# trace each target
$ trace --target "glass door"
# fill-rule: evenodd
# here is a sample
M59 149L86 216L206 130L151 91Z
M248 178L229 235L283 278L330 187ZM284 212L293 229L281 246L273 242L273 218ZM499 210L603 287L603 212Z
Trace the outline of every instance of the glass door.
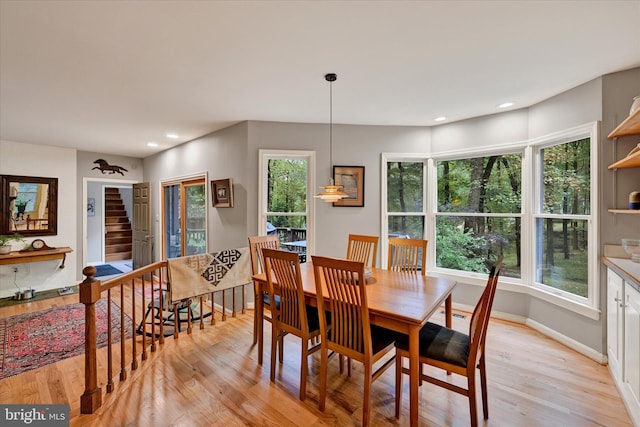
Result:
M206 253L206 195L205 178L198 178L187 181L164 183L162 187L163 203L163 252L164 258L173 258L183 256Z

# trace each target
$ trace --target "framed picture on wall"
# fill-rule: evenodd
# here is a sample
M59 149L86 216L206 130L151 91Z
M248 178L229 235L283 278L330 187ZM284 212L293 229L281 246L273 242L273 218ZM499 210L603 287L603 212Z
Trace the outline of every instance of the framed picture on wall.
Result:
M211 181L211 185L212 199L213 207L233 207L233 193L232 178L227 178L229 179L213 180Z
M333 169L334 184L342 186L342 191L348 195L347 197L333 203L333 206L344 207L364 207L364 178L365 166L334 166Z
M95 216L95 198L88 198L87 201L87 216Z

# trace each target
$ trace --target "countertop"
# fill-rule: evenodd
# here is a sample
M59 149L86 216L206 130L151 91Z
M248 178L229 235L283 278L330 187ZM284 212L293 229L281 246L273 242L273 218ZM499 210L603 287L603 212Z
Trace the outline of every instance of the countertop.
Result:
M633 287L640 292L640 263L633 262L629 259L604 256L602 259L603 263L606 265L618 274L628 283Z

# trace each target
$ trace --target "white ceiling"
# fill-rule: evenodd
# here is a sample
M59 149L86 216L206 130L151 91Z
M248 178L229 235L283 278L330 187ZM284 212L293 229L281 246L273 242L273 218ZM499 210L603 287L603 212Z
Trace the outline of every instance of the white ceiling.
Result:
M338 79L333 85L333 123L396 125L435 125L432 119L443 114L453 121L497 112L496 105L508 100L516 103L512 108L523 108L602 75L640 66L640 1L280 1L0 1L0 140L71 147L88 151L142 157L244 120L327 123L329 119L329 84L323 79L326 72L338 73ZM181 135L179 140L166 139L167 131ZM148 141L160 143L159 149L146 147Z

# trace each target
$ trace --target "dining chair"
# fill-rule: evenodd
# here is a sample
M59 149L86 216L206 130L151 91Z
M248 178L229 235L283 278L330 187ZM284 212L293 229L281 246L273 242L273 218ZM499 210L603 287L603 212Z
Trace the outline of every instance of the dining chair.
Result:
M320 336L320 328L317 308L306 305L303 288L298 253L266 248L262 250L265 263L265 269L269 291L270 299L275 301L276 295L279 299L279 305L272 308L272 334L270 380L275 382L276 352L280 347L281 364L284 344L284 335L291 334L300 337L302 342L299 399L304 400L306 396L306 388L308 369L308 356L320 349L320 345L313 339Z
M419 338L420 342L420 382L426 381L468 397L470 410L471 426L476 427L478 424L476 394L476 367L480 372L480 380L484 420L488 419L488 403L486 377L485 352L485 343L489 320L502 263L501 258L492 269L489 275L486 286L471 316L468 335L440 325L429 322L421 329ZM403 367L403 357L409 358L408 337L399 333L396 342L396 402L395 417L399 418L402 387L402 373L409 373L408 369ZM423 363L446 371L448 375L452 372L467 378L467 389L423 373Z
M252 270L253 275L259 274L265 271L265 266L262 251L263 248L274 249L280 249L278 235L268 235L266 236L252 236L248 237ZM264 320L271 322L271 314L267 314L263 312L263 319L259 319L259 312L256 307L254 311L253 340L253 344L258 343L258 363L261 365L263 361L263 329L262 325ZM271 311L271 301L268 292L261 291L259 282L254 280L254 304L258 304L258 298L262 299L264 309Z
M387 269L395 271L405 272L426 275L426 253L428 241L426 240L401 238L395 237L390 237L388 248L388 262Z
M324 412L327 392L327 378L329 351L360 362L364 365L363 410L362 425L369 425L370 415L371 384L387 369L393 364L395 359L391 357L374 370L374 364L394 349L395 332L370 324L370 322L363 262L316 256L312 256L321 334L321 359L319 409ZM331 326L327 321L327 310L331 315Z
M377 256L377 249L379 238L378 236L372 236L349 234L347 252L346 258L349 260L363 262L365 266L375 268Z

